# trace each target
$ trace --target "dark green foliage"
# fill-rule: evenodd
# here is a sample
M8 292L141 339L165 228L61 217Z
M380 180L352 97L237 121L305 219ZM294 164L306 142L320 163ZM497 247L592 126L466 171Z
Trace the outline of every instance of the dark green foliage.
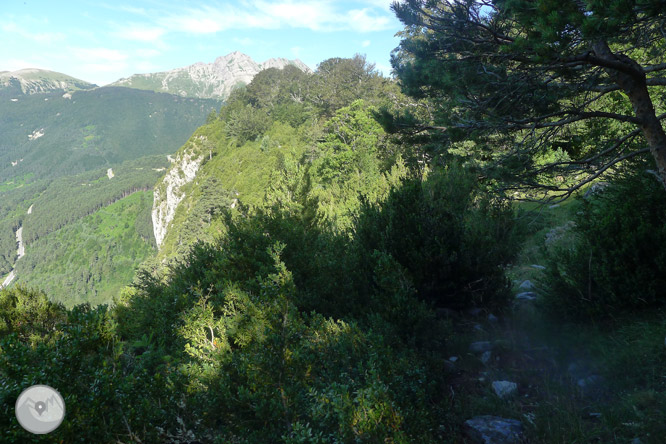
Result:
M154 442L158 440L157 427L165 424L166 410L158 406L176 405L178 401L167 388L168 382L164 379L165 361L149 352L133 357L123 353L123 348L115 334L115 324L107 307L103 306L93 309L86 305L79 306L66 313L62 307L48 303L44 295L19 288L11 291L0 291L2 301L14 300L15 310L5 304L0 308L3 317L22 315L38 334L28 338L17 332L0 332L0 400L2 441L8 443L47 442L88 442L107 443L116 442L118 438ZM13 414L15 400L23 389L33 384L47 384L57 389L63 397L66 405L66 419L57 430L48 435L33 435L20 428ZM152 424L148 431L142 424ZM101 422L99 412L104 412Z
M60 92L20 96L17 101L3 100L0 106L0 132L3 136L0 142L0 280L14 267L17 257L16 230L23 225L24 240L27 244L25 261L31 261L31 267L39 268L45 261L45 255L38 255L30 246L34 241L68 225L79 223L82 218L135 191L152 189L161 174L153 169L163 168L169 164L162 155L175 151L204 120L207 113L218 105L217 101L185 98L123 88L99 88L94 90L74 92L69 99ZM141 212L142 220L137 220L136 230L145 241L152 245L152 226L149 213ZM78 272L67 276L78 289L77 298L82 296L81 288L87 286L87 274ZM136 251L126 250L116 251L118 258L132 256ZM92 253L84 262L98 263L99 257ZM25 282L30 282L30 267L23 267ZM115 176L111 181L106 176L107 168L112 168ZM133 228L124 234L126 239L133 236ZM34 212L28 216L27 211L34 203ZM121 279L125 285L131 281L131 277ZM141 260L132 257L132 267ZM41 276L34 282L43 283ZM160 157L145 157L152 154Z
M270 125L270 120L268 114L263 110L256 110L248 105L230 113L226 128L229 137L236 140L237 145L242 145L246 142L255 140L261 134L267 130Z
M44 336L52 334L66 319L66 311L62 305L54 303L48 300L46 294L40 291L30 290L20 286L15 288L0 291L0 338L14 333L19 340L29 343L40 342Z
M664 112L662 70L666 70L662 29L664 6L662 1L623 0L617 1L532 0L450 1L406 0L392 4L397 16L406 25L400 45L392 55L392 64L405 93L419 99L427 99L429 112L426 120L395 119L406 124L405 133L432 134L444 143L430 145L437 152L461 149L460 142L467 142L462 152L486 168L485 175L499 181L510 191L519 190L538 200L567 197L611 166L651 149L666 183L666 157L661 154L666 138L658 116Z
M314 290L316 283L308 272L315 269L307 260L316 260L321 251L297 244L299 239L315 239L315 233L306 234L296 221L273 216L228 221L229 231L217 244L196 246L184 263L173 268L167 281L146 276L139 283L139 288L128 293L117 309L121 336L133 342L146 335L167 353L182 362L181 370L187 381L187 404L193 417L201 421L194 434L213 432L221 441L241 439L245 442L276 442L280 436L286 442L324 442L328 439L362 442L430 442L431 417L424 418L422 413L433 400L427 395L443 381L437 375L431 374L419 356L393 337L374 334L353 320L357 317L389 334L393 329L383 317L373 318L363 302L350 300L351 305L336 308L349 320L333 320L313 311L308 314L298 309L308 300L280 258L287 257L299 269L300 281ZM328 256L331 266L320 270L325 279L332 280L331 268L342 265L343 257ZM280 242L284 237L293 241L291 249ZM420 321L427 323L428 311L424 309ZM318 245L332 250L321 238ZM416 302L408 296L405 302L413 306ZM406 335L413 336L414 330L410 325ZM433 335L432 320L427 334Z
M255 107L260 108L264 108L270 111L283 104L294 103L302 103L305 98L305 88L308 77L308 75L295 66L289 65L282 69L272 68L266 69L258 73L247 87L247 91L250 103Z
M581 319L614 316L628 311L650 309L664 306L666 282L663 272L666 268L666 252L663 247L666 243L666 197L662 186L655 176L645 171L649 164L641 161L637 167L623 172L613 179L609 185L583 201L582 211L574 218L576 224L573 233L551 246L547 280L550 289L546 303L551 311L562 316Z
M374 251L384 252L404 268L414 284L420 297L437 305L458 308L480 305L503 305L508 295L508 285L503 269L516 253L517 245L512 227L513 214L506 204L478 193L473 175L452 164L446 170L432 172L425 181L415 180L407 181L401 188L394 190L381 206L366 205L359 217L355 230L358 247L368 260L360 262L371 263L369 254Z
M363 98L373 105L378 106L387 102L392 98L386 92L393 90L391 82L381 76L375 69L374 65L368 63L364 56L356 55L352 58L333 58L325 60L319 64L315 73L309 80L307 100L322 110L324 115L332 116L335 111L343 107L351 105L353 101Z

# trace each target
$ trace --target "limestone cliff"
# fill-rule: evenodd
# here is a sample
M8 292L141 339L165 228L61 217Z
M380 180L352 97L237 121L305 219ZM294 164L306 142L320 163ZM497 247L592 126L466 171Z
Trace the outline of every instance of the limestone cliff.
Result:
M172 163L165 176L157 185L154 192L154 200L152 214L152 219L155 239L159 249L166 236L169 224L173 219L179 204L185 196L183 187L192 181L200 167L204 158L203 147L207 140L205 136L195 134L174 156L167 156Z

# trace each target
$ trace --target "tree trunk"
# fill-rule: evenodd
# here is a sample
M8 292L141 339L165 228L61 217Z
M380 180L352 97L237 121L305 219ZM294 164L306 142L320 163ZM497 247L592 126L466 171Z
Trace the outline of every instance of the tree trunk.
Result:
M654 158L662 184L666 189L666 133L659 119L657 118L653 104L647 88L646 76L641 66L628 56L621 54L614 54L610 49L605 41L599 41L592 48L598 57L615 62L620 62L627 67L626 71L607 69L610 75L630 100L636 116L641 121L640 126L642 132L647 141L651 152Z

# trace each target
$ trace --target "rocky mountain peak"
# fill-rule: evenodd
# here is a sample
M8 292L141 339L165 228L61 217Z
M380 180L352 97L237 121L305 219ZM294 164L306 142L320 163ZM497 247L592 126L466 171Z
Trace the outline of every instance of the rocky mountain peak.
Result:
M275 68L282 69L286 66L293 65L306 72L312 71L301 60L290 60L283 58L272 58L262 63L257 63L249 56L239 51L235 51L226 55L217 58L211 63L205 63L199 62L192 65L164 72L134 75L128 78L117 81L113 85L164 92L184 96L205 98L226 99L234 87L240 83L248 84L257 73L268 68Z
M11 72L7 71L0 72L0 93L5 93L11 95L25 95L50 92L58 90L66 91L85 90L95 88L95 85L73 77L61 73L45 70L32 68L28 68Z

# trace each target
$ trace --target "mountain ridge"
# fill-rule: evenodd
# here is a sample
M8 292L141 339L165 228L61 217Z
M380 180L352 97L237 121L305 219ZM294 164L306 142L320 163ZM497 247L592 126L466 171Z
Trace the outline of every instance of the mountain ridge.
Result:
M217 58L211 63L198 62L194 64L166 71L151 73L135 74L112 83L110 86L119 86L163 92L188 97L226 99L233 89L240 84L248 84L257 73L265 69L272 68L282 69L287 66L295 66L305 72L311 72L310 68L298 59L291 60L284 58L272 58L260 63L256 62L249 56L239 51L235 51L226 55Z
M48 70L33 68L27 68L14 71L4 71L0 72L0 95L8 95L12 96L21 95L28 95L53 92L58 91L69 92L94 89L98 86L92 83L61 73Z

